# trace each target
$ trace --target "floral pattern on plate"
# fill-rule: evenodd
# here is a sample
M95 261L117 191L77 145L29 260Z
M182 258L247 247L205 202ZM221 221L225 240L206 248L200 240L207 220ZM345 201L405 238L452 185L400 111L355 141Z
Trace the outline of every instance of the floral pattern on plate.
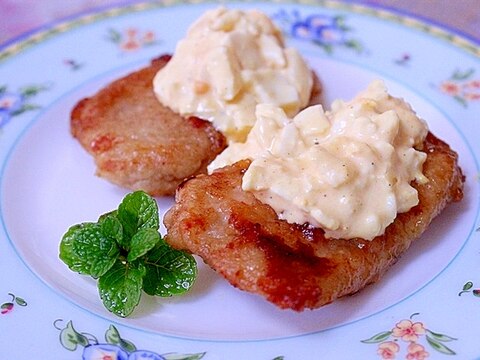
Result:
M75 71L79 70L80 69L84 66L84 64L74 59L68 58L66 59L64 59L62 63L70 69L70 70Z
M351 36L353 29L347 25L346 17L339 15L328 15L317 13L303 16L297 11L287 11L283 9L272 16L272 17L279 25L287 36L290 36L296 39L305 40L317 45L324 49L325 52L329 54L333 53L334 49L340 47L351 49L359 53L364 52L364 47L359 40Z
M114 325L110 325L104 335L105 342L100 342L94 335L84 332L78 332L74 327L72 321L68 321L64 327L60 327L64 320L56 320L54 323L55 328L60 331L59 339L63 348L73 352L83 347L82 356L82 360L139 360L143 359L158 360L201 360L206 354L206 352L183 354L170 352L160 354L156 352L147 350L139 350L134 343L121 337L120 333ZM277 356L272 360L284 360L284 356Z
M402 350L406 352L405 359L410 360L422 360L426 358L430 355L427 349L426 343L433 349L441 353L448 355L456 355L455 351L444 344L458 339L432 331L426 327L424 322L414 321L414 317L420 314L416 313L411 315L409 319L403 319L396 323L394 327L390 330L381 332L367 339L360 341L366 344L378 344L377 353L382 359L393 359L397 357Z
M480 297L480 288L474 288L474 284L472 281L468 281L463 285L462 289L459 293L458 295L461 296L464 294L469 293L473 294L476 297Z
M476 76L475 68L470 68L465 70L455 70L447 80L442 81L439 87L442 92L450 96L466 108L471 102L480 102L480 77Z
M393 60L396 65L403 66L409 66L412 60L412 57L410 53L406 52L405 52Z
M134 52L148 46L159 44L159 42L156 36L154 31L149 30L143 31L135 27L130 27L123 30L120 30L112 28L108 30L107 40L117 45L119 49L123 52Z
M99 342L94 335L83 332L78 332L74 327L72 321L68 321L64 327L59 327L63 320L55 320L54 325L60 332L60 344L67 350L74 351L83 346L82 359L87 360L107 359L116 360L138 360L142 359L161 360L198 360L203 358L205 353L186 354L170 353L161 355L155 352L146 350L138 350L136 346L130 341L122 338L116 327L111 324L104 334L105 342Z
M21 307L25 307L27 306L27 302L22 298L13 294L14 293L8 293L8 294L11 298L9 301L5 302L0 305L0 314L3 315L10 313L14 310L16 304L17 305Z
M6 125L12 118L25 112L38 109L40 106L31 102L32 99L39 93L43 91L48 90L49 86L43 85L30 85L14 91L9 90L8 86L4 85L0 87L0 129Z

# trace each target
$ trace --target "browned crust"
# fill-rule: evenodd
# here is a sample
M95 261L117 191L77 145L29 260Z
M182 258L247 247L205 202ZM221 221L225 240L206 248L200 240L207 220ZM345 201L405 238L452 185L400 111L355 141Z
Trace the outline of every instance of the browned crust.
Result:
M226 146L226 138L213 127L211 123L195 117L183 118L166 107L161 105L154 95L152 81L154 76L169 60L171 56L163 56L152 61L150 65L113 82L91 97L81 100L73 109L71 115L71 133L90 154L94 157L98 175L118 185L134 190L142 189L153 195L172 195L179 183L189 176L206 172L206 167Z
M457 162L457 154L444 142L429 134L424 144L427 159L424 165L424 173L430 181L425 184L413 184L418 189L420 204L406 213L400 214L386 230L385 234L370 241L359 239L326 239L322 230L294 224L279 220L272 208L260 202L250 193L241 190L241 176L249 166L249 161L242 161L219 170L208 176L199 176L183 183L177 192L175 206L163 217L167 230L167 241L175 247L188 250L202 257L206 263L221 274L233 285L243 290L258 294L281 308L289 308L300 311L306 308L316 308L329 303L340 297L357 292L368 284L376 281L409 247L425 230L431 222L449 202L462 199L464 178Z
M155 196L173 195L178 184L186 178L198 174L205 174L208 165L227 145L226 139L210 122L194 117L184 118L161 104L154 95L152 81L155 75L170 59L168 54L152 61L150 65L113 82L91 97L83 99L76 104L71 113L71 133L95 159L97 175L104 178L117 185L133 190L143 190ZM322 90L320 81L312 71L314 79L311 97L311 104L319 103Z

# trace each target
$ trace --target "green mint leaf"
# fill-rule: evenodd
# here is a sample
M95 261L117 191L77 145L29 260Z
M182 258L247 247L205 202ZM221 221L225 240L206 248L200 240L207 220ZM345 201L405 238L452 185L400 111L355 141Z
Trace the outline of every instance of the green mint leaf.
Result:
M116 240L118 244L121 244L123 237L123 228L121 223L117 216L117 211L113 211L103 215L99 218L98 222L101 226L103 234L112 238Z
M138 230L146 228L159 229L159 224L158 207L156 201L143 191L136 191L129 194L124 198L119 206L117 216L123 226L124 236L122 245L126 251L130 250L130 240Z
M130 245L130 250L127 257L127 261L131 262L146 254L150 250L160 241L160 235L158 231L154 229L147 228L145 229L141 229L131 238Z
M129 316L140 301L142 289L150 295L170 296L184 293L192 286L197 274L196 260L190 254L171 248L162 238L158 231L160 223L157 202L142 190L127 194L117 209L100 216L97 223L84 223L72 226L64 235L60 244L60 257L70 269L79 273L89 275L97 279L100 297L105 307L113 313L121 317ZM131 343L119 338L116 329L111 329L107 336L107 342L116 343L124 349L134 349Z
M109 271L100 277L98 283L99 293L103 303L106 308L113 313L121 317L125 317L131 314L134 309L138 304L140 300L142 288L142 280L145 274L145 269L144 265L138 262L126 263L118 259Z
M75 253L73 249L73 245L77 235L77 232L80 231L81 225L72 225L68 230L63 236L60 244L59 251L59 256L62 261L73 271L80 273L85 273L82 270L84 266L84 259L79 258Z
M96 223L82 223L71 227L65 234L62 239L60 246L60 258L72 270L81 274L86 274L96 278L100 277L112 267L119 253L119 250L115 239L109 236L105 236L100 225Z
M190 289L194 282L197 274L196 262L193 256L183 251L178 250L171 248L162 238L155 248L148 252L145 259L146 275L143 281L143 288L146 293L150 295L156 295L166 297L183 293Z

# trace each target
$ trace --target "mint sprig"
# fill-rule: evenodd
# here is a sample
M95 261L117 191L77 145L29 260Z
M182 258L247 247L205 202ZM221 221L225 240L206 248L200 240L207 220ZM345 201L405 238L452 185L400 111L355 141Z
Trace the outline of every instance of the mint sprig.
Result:
M136 191L126 196L119 205L118 209L100 216L97 222L87 222L75 225L69 228L62 238L60 245L60 258L72 271L98 279L98 287L101 300L108 310L121 317L129 316L140 301L142 290L148 294L166 297L182 294L190 289L194 282L197 274L196 262L192 255L169 246L161 236L158 230L160 225L157 202L143 191Z

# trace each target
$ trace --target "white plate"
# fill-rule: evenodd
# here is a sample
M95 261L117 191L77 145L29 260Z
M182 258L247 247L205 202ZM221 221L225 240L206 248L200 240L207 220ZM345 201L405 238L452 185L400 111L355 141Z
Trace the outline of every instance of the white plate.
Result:
M480 327L464 315L477 312L480 301L473 290L480 285L478 272L479 242L476 226L479 208L478 163L480 126L477 119L480 108L480 48L471 41L423 22L381 10L333 3L317 6L296 4L232 3L232 7L259 8L272 16L283 29L289 43L303 53L322 81L327 102L337 98L349 99L375 78L383 78L392 94L405 98L428 123L434 133L448 142L460 155L460 163L467 177L464 200L447 208L381 281L356 294L314 311L299 313L277 309L259 297L237 290L199 261L199 278L192 291L185 296L166 300L143 295L141 304L128 319L120 319L108 313L99 301L95 281L70 272L58 258L58 244L64 232L72 224L96 219L98 215L115 208L127 191L94 176L93 161L69 134L69 112L78 100L93 93L110 81L147 64L152 57L171 52L191 22L213 4L176 3L171 5L140 4L121 9L113 9L61 23L0 49L0 104L8 104L0 111L1 217L4 230L0 234L0 300L4 314L0 315L1 357L26 359L32 350L38 358L89 359L96 343L106 343L104 336L111 325L118 330L122 339L167 358L186 358L184 354L203 354L203 359L271 359L282 355L285 360L319 358L375 358L392 351L405 358L409 351L428 352L433 359L452 352L469 359L480 356L476 334ZM301 38L290 31L293 24L306 23L311 15L336 38L328 44L325 37ZM66 325L70 322L85 342L68 349L73 340L59 334L76 334ZM400 337L400 327L408 325L417 322L413 338ZM158 198L163 213L173 201L169 198ZM110 349L119 352L119 345Z

